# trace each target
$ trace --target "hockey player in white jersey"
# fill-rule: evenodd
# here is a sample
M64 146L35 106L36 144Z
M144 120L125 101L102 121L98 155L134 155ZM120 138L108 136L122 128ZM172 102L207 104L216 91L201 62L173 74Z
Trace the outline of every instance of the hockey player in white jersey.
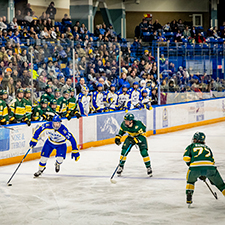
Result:
M150 110L152 109L151 102L151 97L148 96L148 92L145 88L142 92L142 96L141 94L139 101L139 107L137 108L142 109L146 109Z
M133 86L129 91L131 102L131 109L136 108L137 108L139 101L139 99L141 95L140 91L138 90L139 84L138 82L134 82L133 85Z
M74 157L75 161L79 161L80 156L77 143L72 133L70 133L66 127L62 124L61 123L62 121L60 116L59 115L55 115L52 120L51 122L44 123L44 124L40 126L36 129L30 142L30 146L31 148L35 147L42 132L46 131L47 133L48 139L46 140L41 152L41 158L39 162L39 170L33 175L36 177L40 176L46 168L46 164L49 157L53 150L56 149L56 154L55 171L59 173L60 167L60 166L65 158L67 149L66 140L68 140L71 142L72 148L71 158L73 159Z
M115 93L116 86L114 85L116 84L111 84L109 91L107 91L106 95L105 99L106 97L106 107L107 111L115 111L116 109L116 104L118 97L117 93Z
M127 84L123 84L122 89L122 90L117 92L118 97L117 100L117 110L125 110L125 111L130 109L130 95L128 91L128 87Z
M79 93L78 98L78 109L80 114L83 115L88 116L90 109L90 105L91 95L89 93L89 89L86 87L82 87L81 89L81 93Z
M104 106L104 99L103 86L100 82L97 86L97 91L94 91L92 94L92 100L91 98L92 108L93 112L98 113L99 113L103 112L105 107Z

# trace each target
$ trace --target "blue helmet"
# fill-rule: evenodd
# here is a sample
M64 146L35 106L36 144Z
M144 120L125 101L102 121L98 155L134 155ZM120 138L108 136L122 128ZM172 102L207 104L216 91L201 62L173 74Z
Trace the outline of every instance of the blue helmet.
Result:
M145 89L142 91L142 94L147 93L149 92Z
M97 87L102 87L104 86L100 83L98 83Z
M128 85L129 84L124 84L123 83L122 88L129 88Z
M115 87L117 86L113 83L109 86L111 87Z
M132 84L135 85L139 85L139 82L136 81Z
M55 115L52 120L52 122L62 122L61 117L59 115Z

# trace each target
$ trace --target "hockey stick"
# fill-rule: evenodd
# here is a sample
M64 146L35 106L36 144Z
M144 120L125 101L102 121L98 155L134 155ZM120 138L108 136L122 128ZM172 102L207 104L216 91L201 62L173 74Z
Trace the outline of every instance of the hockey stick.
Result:
M209 189L211 193L212 193L216 200L217 198L218 200L217 193L212 191L211 187L209 185L206 181L206 179L203 180Z
M32 147L28 149L28 150L19 164L14 172L10 178L7 183L8 186L12 186L12 184L10 184L10 182L19 168L26 157L31 149L32 149Z
M110 179L111 183L115 184L118 183L114 180L113 179L113 178L119 167L124 158L124 156L125 158L132 146L132 144L130 144L128 148L127 149L127 150L122 158L119 163L115 170Z

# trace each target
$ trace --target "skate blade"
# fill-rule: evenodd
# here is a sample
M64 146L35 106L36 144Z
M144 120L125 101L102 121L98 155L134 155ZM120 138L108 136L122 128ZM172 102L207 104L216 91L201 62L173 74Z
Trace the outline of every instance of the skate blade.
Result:
M191 205L193 204L188 204L188 208L192 208Z
M152 177L154 176L151 174L147 176Z

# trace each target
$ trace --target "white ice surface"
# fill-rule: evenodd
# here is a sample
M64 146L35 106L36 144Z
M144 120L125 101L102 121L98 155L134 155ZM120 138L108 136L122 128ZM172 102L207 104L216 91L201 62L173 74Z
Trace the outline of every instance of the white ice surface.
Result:
M0 224L43 225L66 225L70 224L81 225L130 225L143 224L182 225L191 224L195 225L206 224L225 224L225 197L214 187L211 188L217 192L219 200L215 200L204 183L199 180L196 184L196 190L194 195L192 208L187 209L185 192L187 167L183 161L182 156L185 148L190 142L195 131L204 131L207 137L206 142L212 150L221 175L225 178L225 122L161 135L148 137L149 148L154 176L150 179L146 175L146 170L138 150L134 147L128 156L122 178L115 177L117 184L110 184L110 177L117 165L120 154L120 146L110 145L82 150L80 160L76 162L70 158L69 153L58 174L54 172L55 157L50 158L45 171L42 177L34 179L32 174L38 170L38 160L23 163L12 181L13 186L7 187L6 183L18 164L0 167Z

